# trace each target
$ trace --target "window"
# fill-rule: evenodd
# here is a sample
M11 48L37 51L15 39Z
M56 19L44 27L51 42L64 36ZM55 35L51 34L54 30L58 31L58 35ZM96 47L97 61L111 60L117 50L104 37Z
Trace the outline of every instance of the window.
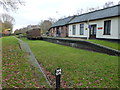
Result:
M84 24L80 24L80 35L83 35L84 33Z
M106 20L108 21L104 21L104 35L110 35L111 27L111 20Z
M73 25L72 30L72 34L75 35L76 33L76 25Z

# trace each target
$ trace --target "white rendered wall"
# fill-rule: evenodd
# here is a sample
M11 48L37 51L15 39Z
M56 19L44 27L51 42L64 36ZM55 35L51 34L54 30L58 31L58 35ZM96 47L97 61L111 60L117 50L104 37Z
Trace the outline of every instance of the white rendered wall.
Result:
M119 17L115 17L104 19L92 21L89 21L89 25L93 25L96 24L97 25L96 38L100 38L113 39L120 39L120 24L119 26L120 22L120 15ZM69 25L69 37L87 37L85 38L89 37L89 34L88 23L84 22L80 23L74 24ZM110 33L112 34L109 35L103 35L104 33L104 21L106 21L107 20L111 20L111 29ZM80 34L80 24L84 24L84 35L80 35L79 32ZM76 25L76 35L72 35L72 25ZM102 27L102 29L97 29L100 27ZM87 27L87 31L86 29Z

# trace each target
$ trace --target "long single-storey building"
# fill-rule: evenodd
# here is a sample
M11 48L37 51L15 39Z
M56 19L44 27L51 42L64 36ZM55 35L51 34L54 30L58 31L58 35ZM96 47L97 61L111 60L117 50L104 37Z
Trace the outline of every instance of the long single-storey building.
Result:
M63 34L61 33L65 31L69 34L65 36L71 37L88 38L92 38L109 39L120 39L120 5L115 5L117 6L114 6L103 9L98 10L91 12L76 16L69 17L58 21L54 24L53 25L50 30L51 31L56 28L56 31L59 31L60 30L59 26L60 28L62 23L62 28L64 25L66 28L65 30L61 28L61 30L60 34ZM67 22L68 23L65 23L66 19L67 19L70 18ZM58 34L57 32L54 32L55 35L54 36ZM61 23L59 23L60 21Z

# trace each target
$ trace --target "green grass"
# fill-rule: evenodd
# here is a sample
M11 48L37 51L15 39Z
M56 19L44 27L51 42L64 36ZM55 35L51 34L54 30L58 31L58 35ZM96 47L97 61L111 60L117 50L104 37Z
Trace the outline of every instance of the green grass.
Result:
M37 81L39 80L36 80L40 78L36 78L35 71L35 69L33 69L28 61L28 59L25 55L25 53L21 50L19 46L19 42L16 38L12 37L6 37L2 38L2 47L3 45L2 50L2 87L5 88L36 88L41 87L39 88L45 87L48 85L46 84L45 83L45 79L41 78L41 82Z
M110 56L105 54L98 53L82 50L70 47L60 45L47 42L38 40L34 41L29 40L25 39L21 39L23 40L26 42L27 42L37 59L43 66L45 68L49 71L54 75L54 70L58 67L60 67L62 70L62 79L68 83L68 87L85 88L83 87L96 88L110 88L110 87L114 88L118 87L118 57L114 56Z
M2 39L0 37L0 88L1 90L2 80Z
M101 40L86 40L97 44L98 44L112 48L118 50L120 50L120 44L118 43L112 42Z

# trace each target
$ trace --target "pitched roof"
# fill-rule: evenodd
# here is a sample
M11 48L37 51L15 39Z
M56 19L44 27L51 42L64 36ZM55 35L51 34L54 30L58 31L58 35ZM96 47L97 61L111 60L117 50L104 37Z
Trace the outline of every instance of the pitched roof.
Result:
M51 26L51 27L62 26L63 26L69 23L70 19L71 21L74 16L71 16L63 19L60 19Z
M120 16L120 5L115 5L117 6L113 6L108 8L102 9L88 13L87 13L77 16L69 22L69 24L81 22L89 20L93 20L105 18L110 17L116 16Z

